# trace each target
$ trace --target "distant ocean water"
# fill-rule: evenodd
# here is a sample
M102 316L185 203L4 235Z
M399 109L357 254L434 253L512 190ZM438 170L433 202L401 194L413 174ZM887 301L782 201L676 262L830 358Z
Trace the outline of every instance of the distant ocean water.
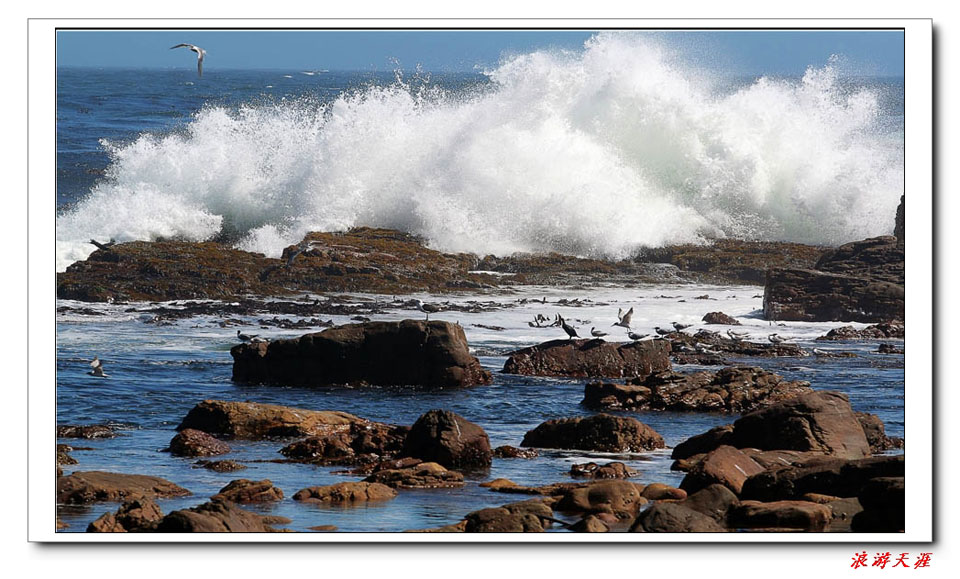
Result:
M192 71L59 69L57 81L57 271L92 252L89 238L222 240L273 256L314 230L340 230L359 225L391 227L419 234L440 250L503 254L543 250L604 257L624 257L643 247L726 237L836 244L889 232L903 185L903 79L845 77L831 62L795 78L744 78L688 67L663 48L642 39L599 34L579 54L543 52L516 55L483 74L449 74L292 71L221 71L209 65L202 80Z

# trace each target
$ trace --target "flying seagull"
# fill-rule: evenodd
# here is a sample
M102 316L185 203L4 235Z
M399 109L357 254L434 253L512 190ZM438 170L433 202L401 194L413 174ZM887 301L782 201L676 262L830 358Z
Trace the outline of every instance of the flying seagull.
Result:
M429 313L436 313L442 311L442 307L436 304L427 304L417 298L416 305L418 310L426 314L426 320L429 321Z
M197 46L191 44L181 43L170 48L174 49L182 47L187 47L192 51L198 53L198 77L202 77L202 71L203 61L205 54L205 50Z
M619 321L611 325L615 326L620 326L625 328L630 329L630 324L632 317L633 313L633 309L631 306L630 310L625 313L623 313L622 309L618 308L618 315Z
M564 319L558 315L558 318L561 323L561 326L568 336L571 339L575 337L579 337L576 331L572 326L568 325Z
M102 363L96 355L90 365L92 369L88 374L98 377L108 377L108 375L104 373Z

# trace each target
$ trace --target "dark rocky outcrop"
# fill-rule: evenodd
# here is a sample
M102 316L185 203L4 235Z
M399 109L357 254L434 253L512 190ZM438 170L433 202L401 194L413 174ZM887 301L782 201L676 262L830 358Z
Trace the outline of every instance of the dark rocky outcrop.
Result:
M171 482L158 477L97 471L76 472L57 478L57 502L61 504L84 504L102 501L120 501L136 497L148 498L186 496L192 493L187 490Z
M345 325L291 339L285 339L268 342L240 344L230 350L234 359L233 380L240 382L309 386L344 384L407 385L431 387L459 387L490 383L491 376L470 353L462 327L446 321L403 320L399 322L371 322Z
M612 462L600 465L594 462L589 462L585 463L578 463L571 466L570 474L574 477L584 477L594 479L624 479L638 475L637 471L621 462Z
M642 487L627 481L617 480L605 480L563 490L560 499L554 506L557 511L593 514L604 513L611 514L620 519L635 517L640 507L649 501L640 495Z
M897 209L895 220L894 235L900 244L905 244L905 197L903 194Z
M493 456L497 458L503 458L507 459L512 458L530 459L539 456L539 451L536 449L523 449L507 445L503 445L493 449Z
M246 479L237 479L229 483L210 499L215 500L225 500L241 504L270 502L282 500L284 495L282 490L274 486L270 480L253 481Z
M169 532L180 533L193 532L200 533L223 532L273 532L277 530L270 525L290 523L289 518L264 516L244 510L229 501L216 500L211 501L189 509L174 511L164 517L157 526L157 532Z
M397 491L385 485L374 482L345 482L332 485L310 487L300 490L293 496L293 500L310 503L353 503L390 500L397 496Z
M710 452L689 471L681 483L680 488L690 493L696 492L713 484L722 484L738 495L748 477L766 470L748 455L733 447L724 445Z
M581 417L550 420L527 432L521 444L526 447L551 448L589 450L605 452L640 452L666 447L663 438L650 427L633 418L600 414L595 416L585 418Z
M731 445L733 441L733 425L724 425L713 428L705 433L691 437L675 446L671 454L671 458L678 459L684 459L699 454L707 453L717 448L722 445Z
M656 503L639 515L629 529L630 532L703 533L726 532L725 528L712 518L678 503Z
M227 444L202 431L190 428L187 428L180 431L171 441L168 449L174 456L191 457L198 457L211 456L229 453L231 449Z
M772 501L788 499L801 499L805 494L812 493L833 495L841 497L856 497L869 479L880 477L904 477L904 457L900 455L867 458L854 460L827 457L816 460L811 460L798 466L791 465L780 468L770 468L763 472L749 477L743 486L741 498L763 501Z
M75 438L88 439L111 438L115 437L116 433L111 425L101 424L95 425L57 425L57 438Z
M150 499L142 498L125 501L115 513L106 513L88 525L86 532L153 532L163 517L163 513L155 502Z
M370 422L354 422L347 428L326 435L310 437L290 444L281 449L280 453L292 460L325 465L356 465L373 464L398 455L402 449L409 427Z
M712 484L694 493L679 503L683 506L705 515L711 518L721 525L726 525L727 516L731 508L739 505L739 499L727 486L720 484Z
M78 464L78 461L69 454L73 449L71 446L63 444L56 444L56 463L58 466L63 465L69 465Z
M269 404L212 400L205 400L192 408L176 430L191 428L211 434L229 438L248 439L257 439L323 435L348 430L351 423L368 422L345 412L309 410Z
M781 376L759 368L743 367L729 367L716 372L679 373L670 371L653 374L642 380L634 380L628 385L601 383L590 383L585 386L583 403L586 407L604 409L695 411L743 413L793 398L811 391L807 381L785 381Z
M889 450L896 449L900 449L904 447L904 439L897 437L890 437L886 435L885 427L881 419L877 416L873 414L862 412L855 412L856 416L862 427L869 444L872 453L878 453Z
M196 464L201 467L219 473L224 473L233 472L246 469L247 466L232 460L220 460L216 461L198 461Z
M577 339L573 340L555 340L519 350L511 353L503 369L503 373L542 376L589 377L644 377L652 373L671 369L668 343L659 340L625 343L607 342L601 339Z
M396 469L385 469L376 471L365 479L364 482L379 483L395 489L436 488L459 488L465 485L463 475L456 471L448 470L438 463L426 462L411 467Z
M868 326L862 330L858 330L851 326L844 326L832 329L826 334L817 338L818 341L851 340L870 340L905 339L905 328L903 324L899 322L884 322Z
M795 500L787 500L768 502L751 501L747 500L732 508L729 514L729 525L738 528L753 528L798 529L814 531L822 530L832 520L832 512L830 508L824 505L807 501Z
M541 500L529 500L510 504L499 507L483 509L469 513L464 519L466 523L464 530L468 532L543 532L545 527L549 527L554 511Z
M481 427L450 411L432 410L419 417L406 436L401 454L434 462L450 468L488 468L492 462L492 452L487 434Z
M722 312L710 312L703 316L702 320L705 324L712 325L741 325L738 320Z
M851 523L851 531L856 532L902 532L905 528L905 480L903 476L873 478L866 481L861 488L857 496L860 503L863 507L863 511L855 515Z

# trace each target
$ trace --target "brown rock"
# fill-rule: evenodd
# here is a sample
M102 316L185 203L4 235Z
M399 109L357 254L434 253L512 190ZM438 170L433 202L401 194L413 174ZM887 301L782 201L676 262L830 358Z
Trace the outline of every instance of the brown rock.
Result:
M725 525L728 513L732 507L739 505L739 500L729 488L720 484L712 484L694 493L678 504L710 517L720 524Z
M112 427L108 425L103 424L99 425L57 425L57 438L76 438L87 439L114 438L116 434Z
M164 517L157 527L157 532L175 532L179 533L190 532L206 533L217 532L273 532L277 531L271 525L290 521L281 517L266 517L241 509L230 501L213 500L193 508L174 511Z
M594 479L623 479L638 475L637 471L621 462L612 462L602 465L593 462L573 464L571 467L570 475L576 477L588 477Z
M189 495L189 491L159 477L94 471L76 472L57 479L57 502L63 504L83 504L100 501L120 501L128 498L141 497L149 498L182 496Z
M731 443L732 439L733 429L733 425L724 425L713 428L705 433L691 437L677 445L672 451L671 458L678 459L684 459L697 454L706 453L722 445Z
M651 373L670 370L669 345L659 340L624 343L608 342L598 339L578 339L574 340L554 340L511 353L504 367L503 373L539 376L602 377L614 378L646 376Z
M738 495L741 491L744 483L749 476L763 472L764 468L752 459L748 455L733 447L724 445L708 453L705 458L690 470L681 483L680 488L692 493L716 483L722 484Z
M62 444L57 444L56 449L56 465L71 465L79 463L69 453L74 449L68 445Z
M587 515L569 528L570 531L575 532L596 533L609 532L610 528L607 524L594 515Z
M345 412L309 410L276 405L247 402L233 402L213 400L205 400L192 408L176 430L191 428L211 434L233 438L254 439L277 437L317 436L348 430L351 423L366 421Z
M539 457L539 453L537 449L522 449L507 445L494 448L493 451L493 456L497 458L520 458L527 459Z
M492 462L492 452L487 434L481 427L450 411L433 410L421 415L411 428L404 442L402 454L438 463L449 468L488 468Z
M885 432L885 428L881 419L877 416L873 414L862 412L855 412L857 418L863 428L864 432L869 444L872 453L879 453L887 450L903 448L905 443L902 438L894 437L888 437Z
M582 487L569 489L555 506L557 510L568 512L578 512L594 514L601 513L610 513L621 519L636 516L638 509L648 501L641 496L640 489L632 483L619 480L605 480L592 483Z
M741 325L737 319L722 312L709 312L701 319L704 323L709 325L713 324L720 325Z
M163 513L155 502L149 499L137 498L123 503L116 513L106 513L91 523L86 532L153 532L163 517Z
M605 452L640 452L666 447L663 438L650 427L633 418L600 414L595 416L585 418L581 417L550 420L543 423L533 430L526 433L521 445L542 448L555 448L589 450Z
M681 500L686 499L688 494L685 490L672 487L663 483L652 483L645 486L641 492L641 496L651 501L670 500Z
M393 489L377 482L345 482L327 486L308 487L297 492L292 498L297 501L320 503L348 503L389 500L397 497L397 492Z
M479 484L479 487L495 489L503 488L508 487L516 487L520 485L508 479L504 478L498 478L491 481L484 482Z
M233 378L237 382L311 386L346 384L411 385L434 387L459 387L490 383L491 376L470 353L463 329L459 325L443 321L404 320L399 322L372 322L344 325L292 339L283 339L265 343L239 344L230 351L234 359Z
M489 508L469 513L465 518L466 523L464 531L469 532L544 532L544 520L548 521L553 515L552 509L543 502L538 500L530 500L510 504L495 508Z
M656 503L638 516L630 528L629 532L660 532L677 533L700 532L704 533L715 532L725 532L725 529L712 518L680 504L667 502L663 503Z
M198 461L197 465L209 470L220 473L225 473L239 471L247 468L246 466L238 462L231 460L220 460L218 461Z
M282 500L284 496L282 490L274 486L270 480L253 481L246 479L239 479L230 482L211 498L211 500L226 500L241 504L248 503L255 503L268 502Z
M223 454L230 452L230 447L225 443L202 431L190 428L186 428L177 434L170 442L169 451L175 456L192 457L211 456Z
M808 530L821 530L832 520L832 511L826 506L805 501L786 500L772 502L742 501L740 505L732 508L730 512L730 525L739 528L792 528Z
M448 470L441 465L433 462L425 462L412 467L394 470L390 469L377 471L366 478L363 482L377 482L396 489L427 488L459 488L465 485L463 475L459 472Z
M870 479L865 482L857 495L859 502L863 507L863 511L852 517L851 530L855 532L902 532L905 527L905 480L903 476L884 476Z
M333 532L339 529L334 525L319 525L317 526L308 527L309 530L320 532Z
M859 330L851 326L843 326L832 329L826 334L817 338L818 341L834 341L867 340L905 339L905 328L902 322L894 321L896 322L885 322L871 325Z
M741 494L742 498L764 501L774 501L782 499L798 499L809 493L830 494L843 497L858 496L865 483L872 478L881 477L904 477L904 457L900 455L849 460L837 458L825 458L818 461L810 461L801 466L787 466L777 469L770 469L746 479Z

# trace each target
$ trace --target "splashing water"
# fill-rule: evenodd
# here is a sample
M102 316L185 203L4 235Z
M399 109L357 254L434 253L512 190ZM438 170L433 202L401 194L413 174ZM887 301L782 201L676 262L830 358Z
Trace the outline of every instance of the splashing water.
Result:
M394 228L422 235L437 250L503 254L519 251L553 251L621 259L642 248L728 237L834 244L890 233L903 184L902 129L886 123L876 90L843 82L834 63L808 70L801 79L764 78L722 90L701 71L680 62L672 52L642 36L606 33L595 36L577 53L540 51L512 57L488 73L489 84L460 91L396 82L342 93L332 100L300 99L273 104L203 107L180 132L143 135L125 146L103 142L111 160L105 179L71 210L57 217L57 271L92 252L88 239L147 240L163 237L191 240L227 239L240 248L275 256L309 232L341 230L360 225Z

